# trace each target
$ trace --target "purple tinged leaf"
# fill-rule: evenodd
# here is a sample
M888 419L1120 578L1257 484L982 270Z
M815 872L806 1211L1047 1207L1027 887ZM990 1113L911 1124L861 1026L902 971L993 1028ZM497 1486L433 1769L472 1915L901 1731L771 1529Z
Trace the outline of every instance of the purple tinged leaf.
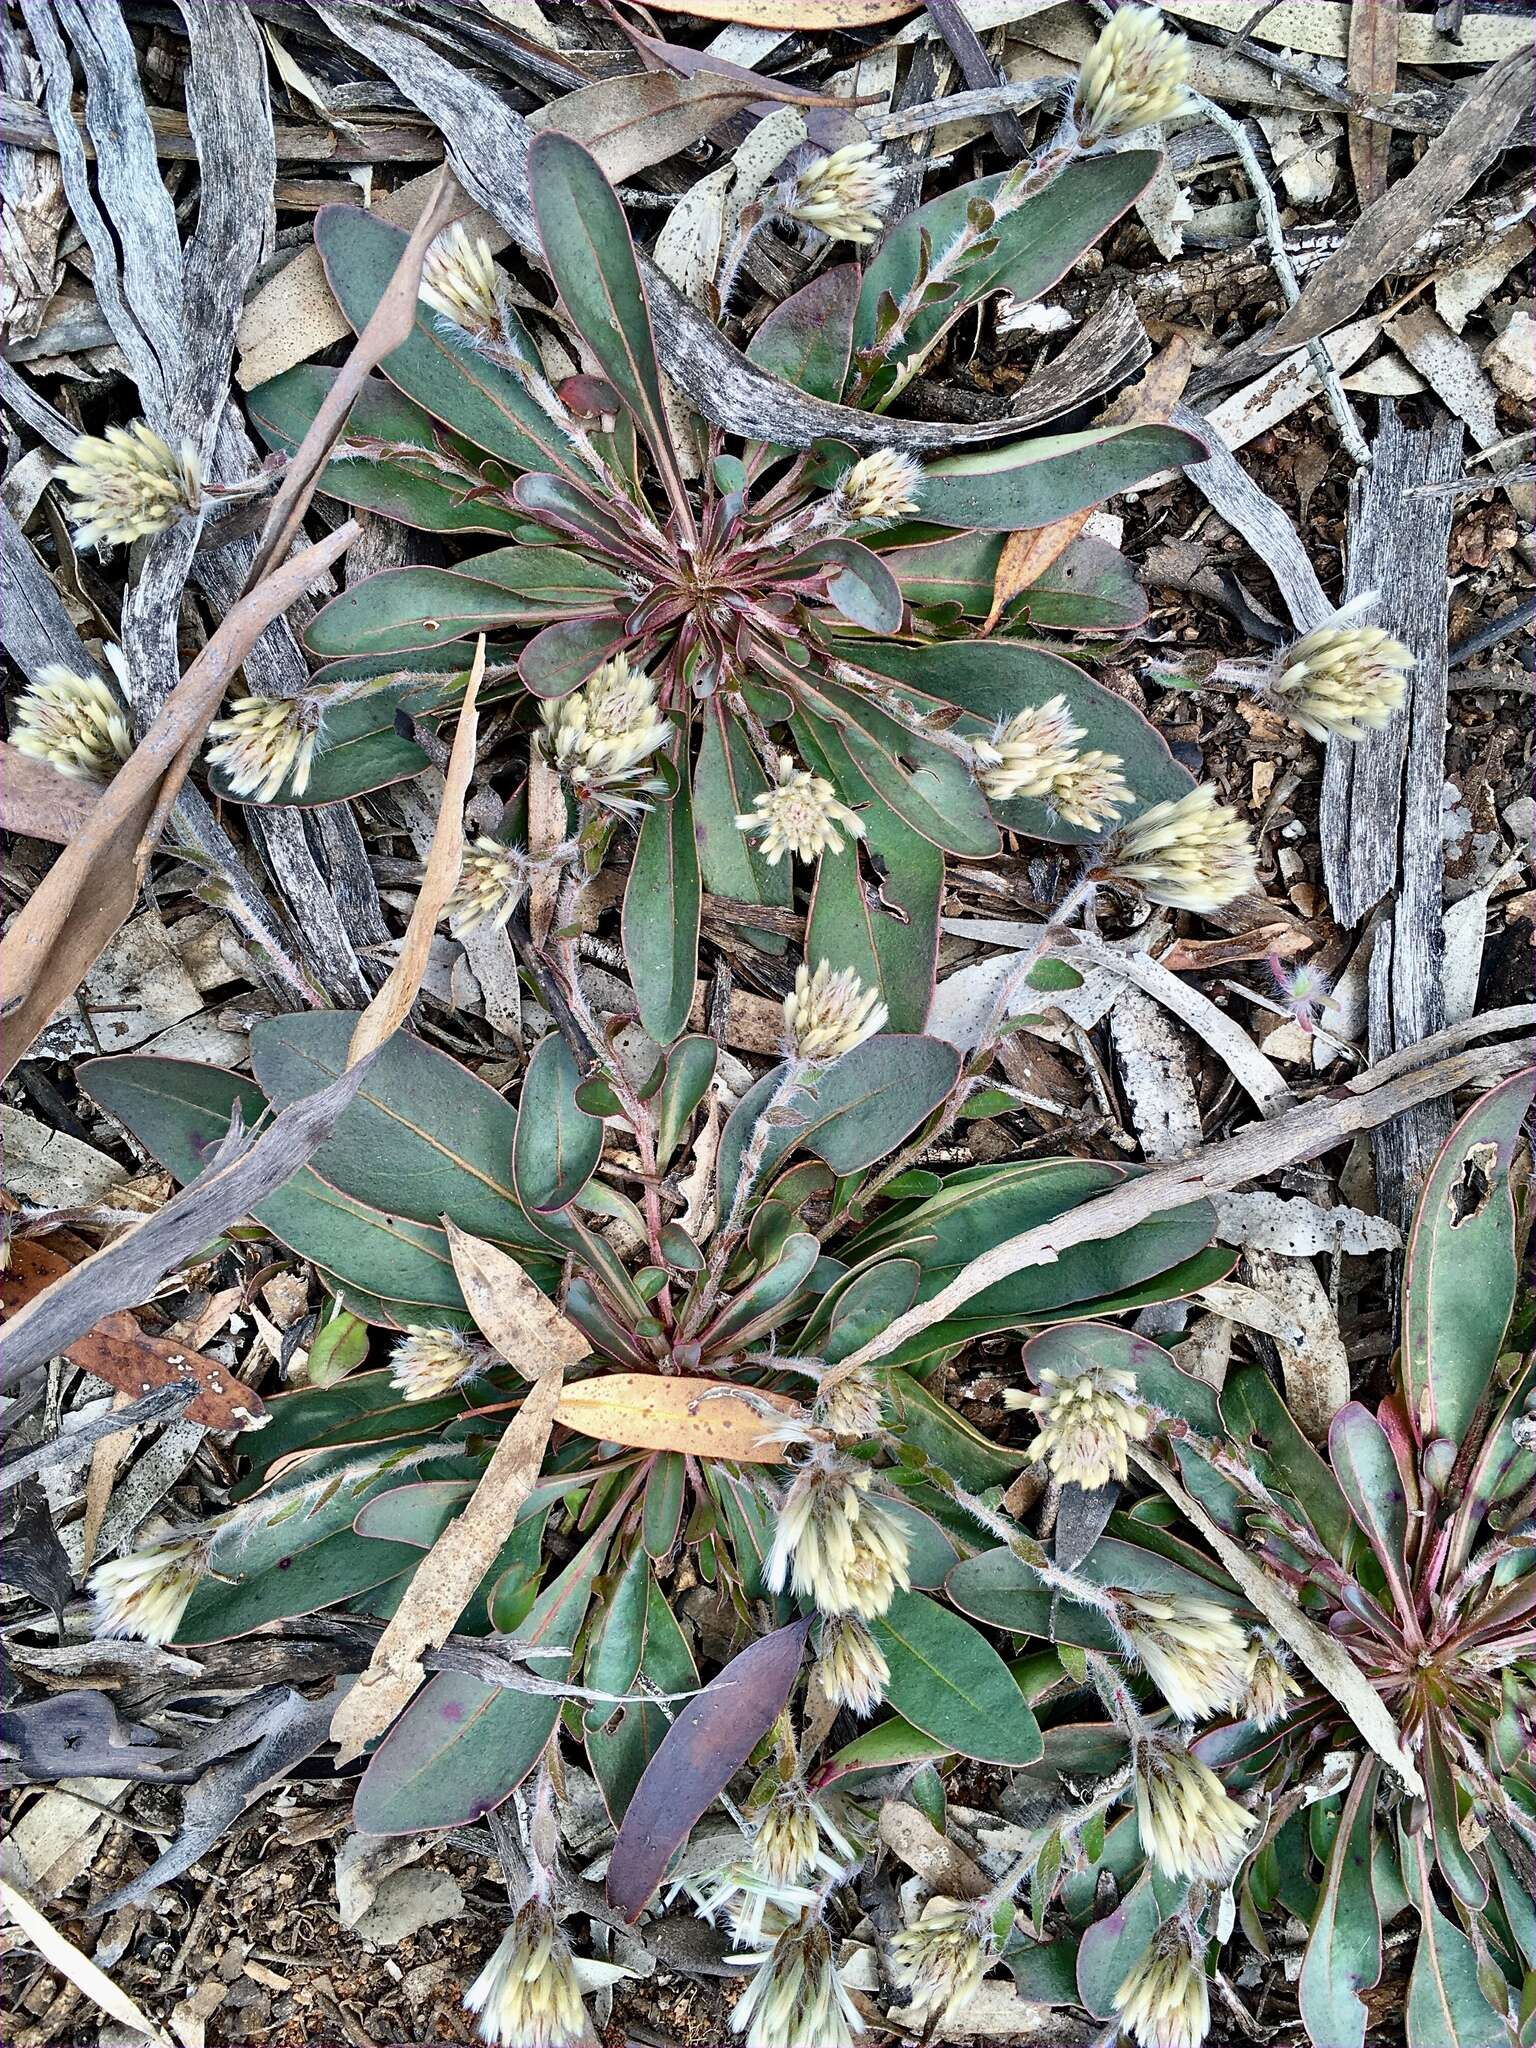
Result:
M632 1924L662 1881L673 1854L783 1710L799 1669L811 1619L806 1618L756 1641L682 1708L637 1786L613 1850L606 1886L610 1903Z

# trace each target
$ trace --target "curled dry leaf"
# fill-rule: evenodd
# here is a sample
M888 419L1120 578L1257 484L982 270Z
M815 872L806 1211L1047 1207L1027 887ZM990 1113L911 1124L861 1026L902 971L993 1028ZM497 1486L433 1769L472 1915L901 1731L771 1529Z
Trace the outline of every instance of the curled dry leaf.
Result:
M602 1374L564 1389L555 1419L589 1437L634 1448L677 1451L710 1458L744 1462L772 1463L782 1461L786 1448L778 1431L784 1423L803 1423L806 1412L787 1396L706 1378L630 1372Z

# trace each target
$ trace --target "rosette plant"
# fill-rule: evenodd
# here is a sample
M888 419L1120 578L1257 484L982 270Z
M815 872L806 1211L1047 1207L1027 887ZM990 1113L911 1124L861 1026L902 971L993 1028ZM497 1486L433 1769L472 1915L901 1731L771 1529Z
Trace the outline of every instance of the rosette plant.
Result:
M591 870L623 820L636 830L623 925L626 959L646 1029L663 1044L684 1029L694 988L702 892L770 909L790 905L794 859L816 863L806 957L853 969L903 1030L920 1026L931 994L944 856L990 857L1007 829L1065 845L1085 843L1193 786L1142 715L1046 643L1124 635L1145 613L1127 564L1103 542L1078 538L1003 608L986 638L1007 536L1067 519L1155 472L1204 454L1182 429L1130 419L1012 440L919 466L889 450L728 446L664 384L624 211L590 155L555 133L534 141L529 178L563 342L587 367L554 381L490 254L459 236L429 266L416 328L359 397L325 490L444 536L492 534L498 545L441 567L382 570L324 607L305 637L317 658L302 757L286 780L214 770L221 794L323 804L420 770L423 753L395 730L396 709L436 719L461 696L467 634L492 635L484 697L531 695L558 739L558 707L621 657L666 735L634 772L594 788L569 824ZM1036 163L935 198L889 232L867 264L829 268L766 318L748 346L754 363L815 396L884 408L963 315L1003 288L1026 300L1052 285L1132 203L1157 168L1154 151L1084 152L1075 134ZM405 236L356 208L328 207L317 217L317 241L337 303L360 331L397 265ZM254 422L276 450L298 443L334 373L302 366L252 393ZM1079 353L1034 409L1033 425L1068 408L1080 418L1116 372ZM1006 727L1022 715L1047 721L1056 752L1042 773L1010 772ZM743 923L750 944L782 952L782 936Z
M1109 1710L1086 1718L1041 1703L1045 1750L1011 1795L1035 1821L1036 1933L1051 1907L1073 1930L1042 1946L1015 1934L1005 1954L1024 1989L1072 1998L1148 2043L1204 2037L1222 1948L1237 1921L1261 1956L1286 1943L1286 1921L1305 1925L1295 1995L1313 2048L1360 2048L1384 2006L1402 2015L1409 2048L1490 2048L1531 2039L1536 1933L1536 1370L1509 1343L1523 1230L1510 1180L1536 1090L1530 1071L1499 1086L1462 1117L1430 1171L1405 1253L1397 1353L1390 1388L1375 1406L1353 1399L1335 1415L1322 1451L1305 1438L1264 1369L1244 1364L1215 1393L1147 1340L1099 1323L1065 1325L1033 1335L1022 1351L1041 1457L1059 1481L1059 1513L1049 1550L1024 1533L950 1571L948 1594L973 1619L1055 1641L1067 1691ZM1377 1996L1400 1920L1413 1947L1405 1985ZM1104 1453L1154 1486L1131 1500L1102 1478ZM882 1737L879 1725L844 1752L837 1768L862 1770Z
M543 1288L578 1335L545 1465L458 1627L529 1656L576 1701L566 1722L619 1820L669 1724L668 1700L701 1682L673 1609L688 1587L712 1588L716 1632L741 1648L761 1629L812 1616L832 1686L867 1715L884 1700L943 1752L1020 1766L1041 1753L1028 1701L991 1644L942 1594L949 1570L988 1539L965 1501L994 1493L1020 1469L925 1384L936 1362L979 1333L1136 1309L1227 1273L1209 1205L1198 1201L994 1287L870 1374L838 1375L839 1363L916 1300L932 1296L977 1252L1117 1184L1127 1167L1052 1159L887 1180L877 1221L859 1207L877 1162L902 1164L945 1102L971 1085L947 1043L853 1026L830 1045L815 1027L837 1013L823 992L789 1056L719 1121L713 1041L684 1036L647 1077L626 1079L608 1049L586 1080L558 1035L537 1047L515 1107L449 1056L402 1032L387 1043L329 1143L254 1215L259 1230L316 1267L336 1301L311 1354L334 1351L333 1320L362 1348L372 1325L385 1363L276 1398L228 1517L199 1538L172 1622L176 1641L213 1641L323 1608L379 1621L392 1613L433 1541L462 1511L526 1394L513 1343L497 1351L475 1326L462 1280L465 1245L501 1287ZM504 1801L540 1759L560 1723L560 1686L529 1693L464 1668L435 1675L370 1761L358 1795L358 1824L382 1833L458 1824ZM270 1017L252 1031L254 1083L222 1069L145 1054L89 1063L83 1078L96 1099L181 1180L192 1179L231 1125L308 1094L343 1063L356 1016L338 1012ZM655 1162L643 1208L598 1174L605 1141ZM834 1495L859 1535L852 1561L829 1538L824 1507Z

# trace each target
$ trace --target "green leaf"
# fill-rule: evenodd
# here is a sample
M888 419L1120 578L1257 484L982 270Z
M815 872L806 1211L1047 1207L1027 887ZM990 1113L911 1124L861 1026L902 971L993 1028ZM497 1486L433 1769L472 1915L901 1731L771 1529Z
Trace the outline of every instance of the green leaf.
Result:
M1129 561L1107 542L1085 536L1078 539L1005 610L1003 632L1028 629L1066 631L1084 635L1129 633L1146 622L1148 603ZM885 548L881 552L910 605L921 608L958 607L965 616L984 618L991 612L997 571L1006 539L1002 533L958 532L933 540Z
M943 459L926 467L918 490L919 520L953 528L1011 531L1047 526L1075 512L1097 505L1160 471L1206 461L1210 450L1194 434L1167 425L1102 428L1019 441Z
M1467 1937L1426 1898L1420 1902L1421 1931L1408 1988L1406 2027L1408 2048L1504 2048L1509 2038L1501 2017L1490 2007L1478 1983L1477 1954Z
M1239 1365L1229 1373L1219 1401L1227 1431L1255 1465L1262 1479L1296 1502L1310 1525L1336 1560L1343 1563L1353 1523L1348 1506L1331 1470L1301 1432L1267 1374L1257 1365Z
M705 1096L714 1077L719 1051L714 1040L697 1033L680 1038L667 1055L666 1071L656 1108L658 1169L664 1172L671 1162L691 1118Z
M915 1261L893 1258L851 1273L826 1293L799 1341L816 1348L827 1364L836 1364L889 1327L915 1301L920 1273Z
M570 456L562 436L516 375L492 362L463 332L441 318L424 302L418 302L412 335L380 363L385 374L423 408L477 446L523 470L565 466ZM398 266L409 237L373 214L351 206L332 205L321 208L315 220L315 238L332 292L356 332L361 333ZM509 332L530 362L538 363L537 352L514 314L508 316Z
M429 1828L467 1825L502 1803L535 1765L558 1719L560 1699L487 1684L454 1671L434 1676L407 1709L371 1759L358 1788L354 1808L355 1824L365 1833L393 1835ZM547 1589L509 1640L514 1644L567 1653L574 1647L608 1543L611 1524L606 1524ZM569 1655L540 1655L535 1667L540 1675L558 1681L569 1668Z
M814 397L834 402L842 397L849 365L854 317L860 296L861 274L856 264L846 263L824 271L769 312L747 346L746 355L751 363Z
M1380 1910L1371 1881L1371 1848L1374 1825L1373 1802L1381 1765L1373 1757L1357 1766L1329 1857L1296 1989L1301 2015L1311 2039L1345 2048L1363 2048L1368 2012L1359 1994L1372 1988L1379 1979L1382 1959Z
M806 956L814 962L824 958L837 971L852 967L865 987L877 987L886 1003L892 1028L900 1032L921 1030L931 1002L937 958L944 863L941 848L904 822L875 792L842 746L835 757L821 744L831 729L806 718L798 722L806 765L834 780L843 801L858 807L865 830L862 845L845 842L842 852L825 852L818 863L806 940Z
M1194 785L1194 778L1174 760L1164 739L1134 707L1092 681L1081 669L1046 650L1016 642L994 639L912 647L880 642L862 642L850 652L859 665L938 705L957 705L991 726L1025 708L1035 707L1058 695L1065 697L1074 722L1085 734L1080 746L1116 754L1137 801L1126 817L1153 803L1183 797ZM1008 828L1034 838L1069 844L1089 843L1096 834L1064 824L1041 800L1021 798L993 805L993 815Z
M449 1214L460 1228L515 1252L548 1253L547 1239L524 1212L512 1185L511 1166L516 1120L510 1104L461 1064L401 1030L386 1042L352 1104L339 1120L334 1135L313 1157L316 1171L359 1200L423 1225ZM251 1031L252 1067L276 1104L285 1105L323 1087L343 1069L357 1012L332 1011L285 1014L260 1021Z
M528 1065L517 1116L513 1149L513 1178L520 1201L538 1215L563 1209L577 1198L595 1170L602 1152L603 1126L599 1118L587 1114L576 1101L581 1076L561 1034L552 1031L539 1042Z
M581 687L628 640L623 621L611 615L564 620L543 628L525 645L519 658L519 672L528 691L542 699L558 699Z
M997 853L1001 840L979 789L964 762L948 748L916 736L875 705L865 693L818 677L795 714L793 726L805 752L808 738L827 759L836 785L857 788L846 774L845 762L913 830L951 853L984 858ZM804 707L819 699L828 709L823 717ZM859 642L856 658L863 659L866 643Z
M919 313L907 333L903 353L939 334L957 311L1005 288L1020 301L1029 301L1053 286L1133 203L1155 173L1160 159L1155 151L1126 151L1072 162L1042 193L998 222L994 252L965 269L960 293ZM854 349L867 349L875 338L880 298L888 292L899 304L918 275L924 237L933 250L945 249L964 226L971 203L995 198L1001 176L976 181L943 194L906 216L885 238L865 272L854 328Z
M663 1048L677 1039L687 1024L696 981L701 899L699 864L690 793L684 779L671 801L656 801L642 820L622 912L623 947L645 1031ZM673 755L681 752L686 742L679 739ZM679 765L686 770L686 755Z
M944 1100L960 1069L957 1049L936 1039L880 1034L853 1049L818 1076L813 1086L796 1089L786 1107L806 1118L803 1126L781 1125L771 1127L760 1173L761 1185L794 1147L808 1149L843 1177L891 1153ZM728 1213L743 1152L756 1121L777 1088L783 1068L775 1067L748 1092L731 1115L722 1137L719 1170L722 1208Z
M1536 1067L1517 1074L1483 1097L1456 1125L1431 1168L1409 1238L1404 1267L1402 1323L1402 1369L1408 1414L1421 1443L1443 1435L1458 1445L1488 1387L1516 1295L1515 1211L1509 1176L1524 1121L1536 1099Z
M642 1524L642 1541L647 1554L658 1561L668 1556L677 1540L686 1488L686 1465L681 1453L660 1453L654 1460L646 1482Z
M384 570L355 585L324 606L303 635L311 654L322 657L404 653L439 647L468 636L505 627L533 628L596 610L606 610L625 589L621 581L604 568L571 551L554 546L515 546L474 557L455 570L421 566Z
M568 137L547 129L535 137L529 153L528 179L546 263L568 313L649 444L674 505L687 505L687 492L678 469L663 402L649 314L623 209L593 156Z
M344 1376L366 1360L369 1347L368 1328L362 1320L339 1306L321 1325L309 1346L307 1372L310 1384L324 1386Z
M1100 1651L1114 1651L1117 1644L1105 1620L1092 1607L1062 1598L1054 1603L1036 1574L1005 1546L960 1561L946 1580L947 1597L962 1611L987 1625L1023 1634L1058 1634L1064 1641ZM1196 1572L1142 1545L1110 1536L1102 1537L1076 1569L1089 1583L1134 1592L1178 1592L1236 1607L1242 1603L1231 1583Z
M897 1714L959 1753L984 1761L1016 1766L1033 1762L1043 1751L1038 1725L1005 1664L983 1637L957 1614L918 1593L897 1593L886 1613L868 1624L891 1669L886 1698Z
M889 1369L881 1362L886 1390L898 1418L900 1439L921 1451L929 1461L968 1490L979 1493L992 1486L1006 1485L1026 1461L1024 1453L995 1444L908 1373Z
M705 714L693 779L693 800L702 884L711 894L744 903L788 909L792 892L792 864L786 859L770 865L755 842L734 823L738 815L751 815L756 797L769 786L745 731L717 700ZM782 955L787 945L786 937L743 924L733 928L738 937L762 952Z
M369 378L363 383L347 417L345 434L359 441L381 441L401 450L392 456L350 455L325 464L317 488L340 501L427 531L514 533L523 521L518 513L488 496L470 496L480 480L485 457L470 444L442 436L464 474L451 474L435 459L440 433L429 415L380 378ZM302 364L256 388L247 400L252 422L269 447L291 456L336 382L337 370Z
M812 1234L796 1232L787 1236L774 1262L746 1286L699 1337L711 1352L740 1349L764 1336L786 1317L791 1303L799 1295L820 1256L820 1243Z
M1331 1466L1358 1525L1367 1538L1389 1580L1400 1613L1412 1612L1413 1603L1408 1587L1406 1552L1408 1529L1408 1500L1391 1443L1377 1418L1359 1402L1349 1402L1332 1417L1328 1438Z
M1079 2001L1098 2019L1112 2018L1118 2010L1117 1995L1128 1974L1152 1944L1162 1917L1150 1877L1142 1877L1115 1909L1099 1919L1084 1933L1078 1949L1076 1979Z
M669 1704L647 1700L616 1707L595 1705L587 1710L585 1727L588 1756L612 1818L620 1822L645 1768L656 1753L682 1701ZM699 1676L689 1647L652 1572L647 1556L637 1551L621 1585L635 1575L641 1588L641 1657L631 1680L619 1685L587 1675L593 1688L617 1692L630 1689L634 1678L660 1694L682 1693L698 1686Z
M345 1529L321 1541L295 1550L290 1560L230 1584L206 1577L195 1590L172 1640L179 1644L207 1644L245 1635L275 1620L318 1612L373 1588L420 1562L420 1553L407 1546L371 1541Z
M851 539L833 539L816 543L793 558L788 571L797 576L814 573L826 565L836 568L827 585L827 600L852 624L874 633L890 633L899 630L905 612L900 588L891 572L870 549Z

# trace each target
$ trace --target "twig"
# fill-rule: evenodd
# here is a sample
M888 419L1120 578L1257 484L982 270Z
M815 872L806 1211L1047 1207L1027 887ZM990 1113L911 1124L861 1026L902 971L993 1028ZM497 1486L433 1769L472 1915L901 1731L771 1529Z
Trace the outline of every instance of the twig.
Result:
M173 1380L123 1408L81 1423L78 1427L9 1461L0 1473L0 1496L20 1485L40 1471L60 1463L82 1460L91 1446L99 1440L139 1426L163 1421L183 1411L199 1390L195 1380Z
M1275 194L1241 123L1202 95L1192 95L1193 102L1228 136L1237 153L1256 200L1272 263L1288 307L1296 305L1302 291L1286 245ZM1305 345L1340 433L1342 444L1359 469L1370 468L1371 455L1323 340L1314 338Z

